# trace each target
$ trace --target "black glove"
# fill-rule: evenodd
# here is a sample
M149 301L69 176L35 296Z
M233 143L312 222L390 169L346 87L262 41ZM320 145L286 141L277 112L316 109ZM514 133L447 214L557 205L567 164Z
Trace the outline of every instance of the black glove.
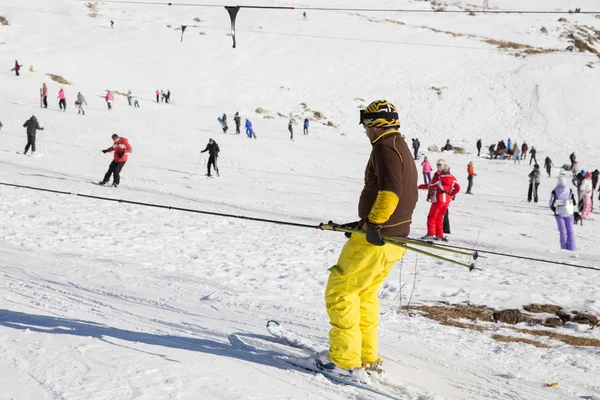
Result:
M102 150L102 152L106 154L107 152L107 150Z
M385 244L382 237L381 230L382 226L373 224L367 221L366 226L366 236L367 242L375 246L382 246Z
M124 156L124 152L118 152L117 154L118 158L122 158Z
M348 223L342 224L341 223L340 227L348 229L354 229L358 228L361 224L360 221L356 221ZM348 238L350 238L352 235L353 234L349 232L345 232L344 235Z

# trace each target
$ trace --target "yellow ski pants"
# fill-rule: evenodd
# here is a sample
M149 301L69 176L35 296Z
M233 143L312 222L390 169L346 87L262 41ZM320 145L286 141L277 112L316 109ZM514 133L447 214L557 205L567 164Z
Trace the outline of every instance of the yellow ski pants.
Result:
M325 294L326 306L332 328L329 333L330 344L329 355L332 362L341 368L347 369L377 360L379 312L378 292L382 283L388 275L393 267L406 253L406 249L393 245L375 246L368 243L364 235L354 234L344 246L337 264L329 269L330 273Z

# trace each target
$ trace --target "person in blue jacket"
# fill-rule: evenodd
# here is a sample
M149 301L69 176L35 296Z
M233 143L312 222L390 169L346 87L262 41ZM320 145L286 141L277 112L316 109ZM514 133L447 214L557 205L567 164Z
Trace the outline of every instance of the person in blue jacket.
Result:
M512 142L510 138L508 138L507 144L507 148L510 149L512 149Z
M245 125L247 137L256 139L256 136L253 130L252 124L250 120L248 119L246 119Z
M308 135L309 121L309 119L307 118L305 118L304 123L304 135Z

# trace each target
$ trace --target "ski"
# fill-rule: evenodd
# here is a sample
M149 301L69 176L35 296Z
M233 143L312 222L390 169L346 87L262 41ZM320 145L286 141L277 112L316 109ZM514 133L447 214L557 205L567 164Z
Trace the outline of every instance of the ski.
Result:
M108 187L112 187L117 188L119 187L115 187L111 184L103 184L102 182L98 181L91 181L91 183L99 186Z
M312 373L321 375L334 382L340 384L353 387L394 400L407 400L403 397L400 397L375 386L381 383L378 381L374 381L374 385L368 385L359 383L331 373L318 367L317 362L316 353L308 356L292 356L273 349L271 345L269 350L260 349L251 344L245 342L244 339L237 334L231 334L228 338L231 345L238 350L246 351L262 357L266 357L284 362L295 368ZM270 345L276 344L288 346L313 353L313 351L297 345L293 340L288 341L276 335ZM380 386L386 386L382 382ZM268 321L275 323L277 321Z
M312 372L320 374L333 381L368 391L390 399L403 400L403 398L387 392L384 388L388 388L392 390L402 389L390 383L376 379L372 379L374 383L370 385L354 381L332 373L318 367L317 356L321 351L316 344L310 343L309 339L293 332L285 328L276 320L269 320L266 325L267 329L272 336L277 339L279 343L286 344L291 347L308 351L314 354L306 358L293 358L287 357L282 360L296 367ZM379 389L377 386L383 386Z

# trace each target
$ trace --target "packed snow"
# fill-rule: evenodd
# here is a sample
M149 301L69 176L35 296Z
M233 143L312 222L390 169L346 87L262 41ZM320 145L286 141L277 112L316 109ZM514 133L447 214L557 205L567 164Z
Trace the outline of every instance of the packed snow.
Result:
M313 225L354 220L370 145L358 123L360 107L385 97L398 106L406 141L417 136L431 162L444 157L465 189L467 162L474 161L476 174L473 196L459 195L450 207L451 244L597 267L598 220L576 227L578 252L560 251L557 228L547 202L560 170L542 179L539 203L527 203L529 158L521 163L486 159L488 146L503 139L536 147L540 164L547 155L560 167L574 150L582 169L595 170L598 154L599 59L591 52L564 52L572 43L567 34L600 28L600 20L589 14L540 14L396 13L309 11L304 21L301 11L240 9L237 21L237 48L232 49L228 14L223 8L164 6L48 0L3 0L0 11L9 24L0 26L0 123L0 182L103 197ZM0 399L369 399L377 396L290 366L279 355L300 356L304 352L272 341L264 325L274 318L320 349L326 349L329 325L323 297L329 267L334 266L345 239L342 234L0 186ZM410 252L384 283L381 294L380 352L397 393L410 400L472 399L600 399L600 348L574 347L553 339L534 337L549 348L493 340L492 333L520 336L503 325L483 332L442 325L404 307L441 301L509 309L532 303L548 303L600 316L598 271L489 255L473 271ZM113 132L128 138L133 148L118 189L91 184L103 177L113 156L100 152L111 144ZM512 0L489 0L490 9L594 10L596 1L547 1L542 4ZM401 0L327 1L327 7L433 9L430 2ZM25 121L34 113L40 122L36 156L24 157ZM220 145L219 178L205 178L207 156L202 151L211 137ZM414 216L411 237L423 237L429 206L422 191ZM600 332L585 325L569 324L556 331L580 337L600 339ZM253 122L257 140L235 134L234 112ZM490 43L489 39L557 51L531 55ZM448 138L466 154L429 152L429 145L442 146ZM73 104L79 91L87 98L86 116L78 115ZM50 89L48 110L40 108L39 89L45 81ZM481 9L481 4L457 2L444 5L448 10ZM155 90L171 91L172 103L155 103ZM56 97L61 86L67 95L67 112L59 111ZM116 100L110 112L103 99L107 89L115 92ZM224 135L216 118L226 112L230 130ZM127 90L140 100L140 109L127 106ZM291 113L297 122L292 142L286 126ZM308 136L301 134L303 117L312 117ZM9 70L17 59L23 66L19 77ZM322 6L322 2L304 0L293 5ZM480 137L485 147L478 159L475 143ZM54 82L47 74L62 76L70 85ZM228 338L240 338L246 345L234 346Z

